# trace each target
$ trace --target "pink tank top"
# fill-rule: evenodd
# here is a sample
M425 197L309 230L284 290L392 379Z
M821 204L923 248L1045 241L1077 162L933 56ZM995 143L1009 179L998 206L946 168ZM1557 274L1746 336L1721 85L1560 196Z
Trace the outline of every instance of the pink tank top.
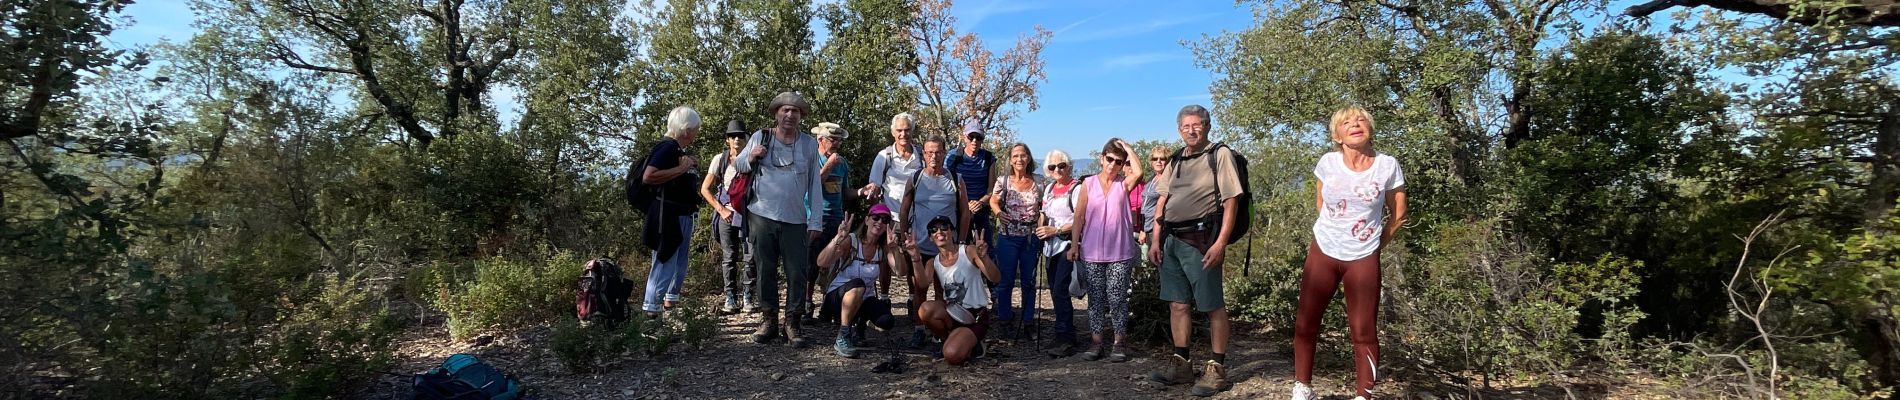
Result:
M1128 192L1122 181L1111 181L1105 193L1098 182L1099 177L1090 177L1082 183L1081 188L1086 188L1089 203L1086 213L1086 231L1081 233L1082 259L1087 262L1098 263L1120 262L1134 258L1135 252L1133 237L1132 218L1130 214Z

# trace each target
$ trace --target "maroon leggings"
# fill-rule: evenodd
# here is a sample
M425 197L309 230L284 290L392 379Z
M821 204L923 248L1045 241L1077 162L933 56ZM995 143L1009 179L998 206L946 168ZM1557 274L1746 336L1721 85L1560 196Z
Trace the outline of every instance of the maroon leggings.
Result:
M1309 245L1301 279L1301 286L1294 324L1293 346L1295 379L1299 382L1310 383L1313 369L1316 340L1320 332L1323 317L1339 286L1343 281L1347 316L1357 374L1356 384L1359 394L1369 396L1376 377L1376 366L1379 355L1377 331L1377 318L1381 289L1379 257L1377 253L1357 260L1341 261L1326 255L1317 249L1317 245Z

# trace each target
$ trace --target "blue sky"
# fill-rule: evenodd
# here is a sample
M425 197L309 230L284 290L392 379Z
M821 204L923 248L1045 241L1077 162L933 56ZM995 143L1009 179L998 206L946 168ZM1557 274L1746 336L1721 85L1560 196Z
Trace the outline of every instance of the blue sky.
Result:
M961 0L952 5L959 32L974 32L999 53L1038 25L1057 33L1043 52L1049 79L1041 88L1040 110L1021 115L1013 125L1039 157L1054 148L1084 155L1111 135L1131 139L1177 139L1171 119L1180 106L1191 103L1207 104L1211 73L1196 67L1183 40L1199 40L1203 34L1217 35L1224 30L1241 30L1250 22L1251 12L1228 1L1153 2L1149 1L1079 1ZM135 22L109 36L115 46L151 45L162 39L182 42L194 32L192 11L185 0L145 0L129 6L126 15Z
M959 32L974 32L997 52L1013 44L1018 36L1032 31L1037 24L1056 33L1043 52L1048 80L1041 88L1040 109L1021 115L1013 124L1019 135L1040 157L1055 147L1084 158L1110 136L1133 140L1148 139L1179 140L1172 119L1181 106L1193 103L1209 105L1208 87L1215 77L1211 72L1196 67L1185 41L1198 41L1205 35L1245 29L1253 18L1250 10L1231 1L1049 1L961 0L952 7Z

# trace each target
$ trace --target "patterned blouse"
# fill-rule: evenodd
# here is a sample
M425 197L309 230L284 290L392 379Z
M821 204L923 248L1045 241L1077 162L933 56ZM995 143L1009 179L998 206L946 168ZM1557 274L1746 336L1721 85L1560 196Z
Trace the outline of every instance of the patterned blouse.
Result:
M999 216L1000 226L999 234L1006 236L1031 236L1041 211L1041 192L1047 184L1041 175L1032 175L1032 184L1028 191L1017 191L1010 188L1010 177L1006 175L998 177L991 191L999 200L1003 213Z

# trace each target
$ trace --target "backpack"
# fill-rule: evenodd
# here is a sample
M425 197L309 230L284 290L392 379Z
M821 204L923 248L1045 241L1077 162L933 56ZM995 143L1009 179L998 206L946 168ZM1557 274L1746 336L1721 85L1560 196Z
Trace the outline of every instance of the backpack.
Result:
M500 371L469 354L455 354L444 361L442 365L424 373L415 375L412 381L413 394L412 399L423 400L475 400L514 400L522 398L523 386L518 380Z
M1223 143L1211 144L1208 150L1192 157L1183 157L1184 148L1176 150L1170 157L1172 164L1205 156L1211 172L1220 172L1215 165L1215 157L1211 156L1216 151L1223 148L1229 151L1233 158L1237 177L1242 187L1242 193L1235 197L1238 199L1236 220L1234 228L1230 230L1228 237L1224 238L1223 243L1232 244L1247 234L1254 219L1255 209L1253 202L1253 192L1250 187L1249 172L1249 162L1239 151L1235 150ZM1178 178L1180 169L1174 167L1173 172ZM1217 214L1202 218L1222 218ZM1214 221L1216 225L1223 221Z
M628 300L632 292L632 283L625 278L623 271L614 261L606 258L599 258L585 263L583 276L577 280L576 305L577 318L583 321L611 324L618 323L628 316Z
M735 218L747 215L751 191L751 181L761 172L755 163L751 172L737 174L726 188L726 192L730 200ZM764 140L772 140L765 130L754 132L753 137L762 148L765 155L769 156L771 144ZM750 158L742 150L739 157ZM737 160L728 159L728 163L737 162ZM746 162L753 162L753 160L746 160Z
M645 183L643 177L646 167L651 165L651 157L654 149L658 147L657 142L654 148L650 148L641 156L631 163L627 176L625 188L627 201L636 213L646 213L656 198L660 197L660 191L658 186ZM675 140L671 138L663 138L661 142Z

